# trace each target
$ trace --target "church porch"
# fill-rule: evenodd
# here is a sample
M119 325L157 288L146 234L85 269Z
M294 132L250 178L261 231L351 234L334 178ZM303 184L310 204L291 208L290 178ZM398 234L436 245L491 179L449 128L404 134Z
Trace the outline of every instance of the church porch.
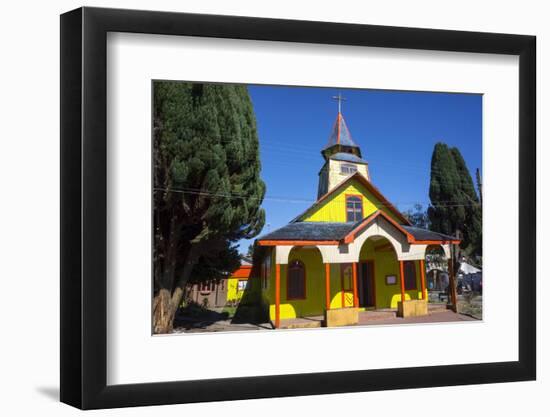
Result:
M356 319L345 319L344 324L368 320L371 315L373 319L384 313L389 316L397 314L404 317L428 314L425 268L425 249L435 241L413 241L382 214L352 227L352 231L338 240L309 241L301 240L259 241L260 246L271 246L270 262L274 263L270 277L271 286L265 290L264 300L269 307L271 320L276 328L285 327L285 323L295 326L300 323L306 327L319 326L310 322L326 322L320 316L325 317L330 310L330 316L339 315L338 310L353 309L357 311ZM451 242L440 240L438 244L449 254ZM342 315L350 315L348 311L342 311ZM292 318L299 321L284 322Z

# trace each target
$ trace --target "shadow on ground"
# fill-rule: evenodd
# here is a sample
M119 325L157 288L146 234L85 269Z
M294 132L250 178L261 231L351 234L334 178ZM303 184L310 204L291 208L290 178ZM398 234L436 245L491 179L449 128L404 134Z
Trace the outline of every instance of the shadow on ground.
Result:
M174 324L174 328L182 328L186 330L195 329L204 329L216 323L229 320L230 318L229 313L224 311L220 312L212 310L195 303L190 303L183 308L179 308L175 315Z
M46 397L54 401L58 402L60 398L60 391L59 387L55 386L51 386L47 387L36 387L36 391Z

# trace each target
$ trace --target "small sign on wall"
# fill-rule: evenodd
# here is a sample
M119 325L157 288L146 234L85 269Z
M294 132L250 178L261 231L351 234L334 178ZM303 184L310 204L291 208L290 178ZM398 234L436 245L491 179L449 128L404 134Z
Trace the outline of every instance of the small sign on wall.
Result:
M386 283L386 285L393 285L397 284L397 279L396 275L386 275L385 279Z

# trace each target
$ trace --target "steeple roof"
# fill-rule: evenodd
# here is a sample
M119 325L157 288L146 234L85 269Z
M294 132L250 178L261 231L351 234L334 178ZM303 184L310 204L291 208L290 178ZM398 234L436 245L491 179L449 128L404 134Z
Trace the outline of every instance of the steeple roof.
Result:
M332 130L327 144L324 149L327 149L333 146L337 145L353 147L358 148L357 144L353 140L349 130L343 116L341 112L338 112L337 118L335 122Z

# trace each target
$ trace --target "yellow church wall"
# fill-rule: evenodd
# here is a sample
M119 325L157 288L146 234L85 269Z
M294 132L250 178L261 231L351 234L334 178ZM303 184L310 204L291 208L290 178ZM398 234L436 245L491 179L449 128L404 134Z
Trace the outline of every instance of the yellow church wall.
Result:
M346 195L352 194L362 196L363 208L363 217L365 218L380 209L390 216L393 219L398 222L399 221L392 212L382 205L380 201L358 181L354 179L346 186L339 191L330 196L315 210L305 214L303 221L322 222L346 222Z
M280 278L280 315L281 319L293 318L306 316L319 315L323 314L325 302L325 279L324 266L321 255L318 249L300 248L294 248L289 255L289 263L295 260L303 261L305 268L306 284L305 299L287 299L287 275L288 265L281 265ZM269 294L270 308L270 319L275 320L275 281L274 276L271 282Z
M306 270L306 300L288 300L286 296L287 284L287 265L281 265L280 286L281 290L280 303L280 318L285 319L324 314L326 301L325 294L325 268L320 253L315 249L294 249L291 253L289 260L299 259L304 263ZM330 308L353 307L353 292L351 285L346 285L347 291L342 291L342 285L341 264L331 264L330 269ZM269 306L270 319L275 321L275 267L272 271L268 288L263 290L263 299L265 304ZM342 304L342 293L344 293L344 304Z

